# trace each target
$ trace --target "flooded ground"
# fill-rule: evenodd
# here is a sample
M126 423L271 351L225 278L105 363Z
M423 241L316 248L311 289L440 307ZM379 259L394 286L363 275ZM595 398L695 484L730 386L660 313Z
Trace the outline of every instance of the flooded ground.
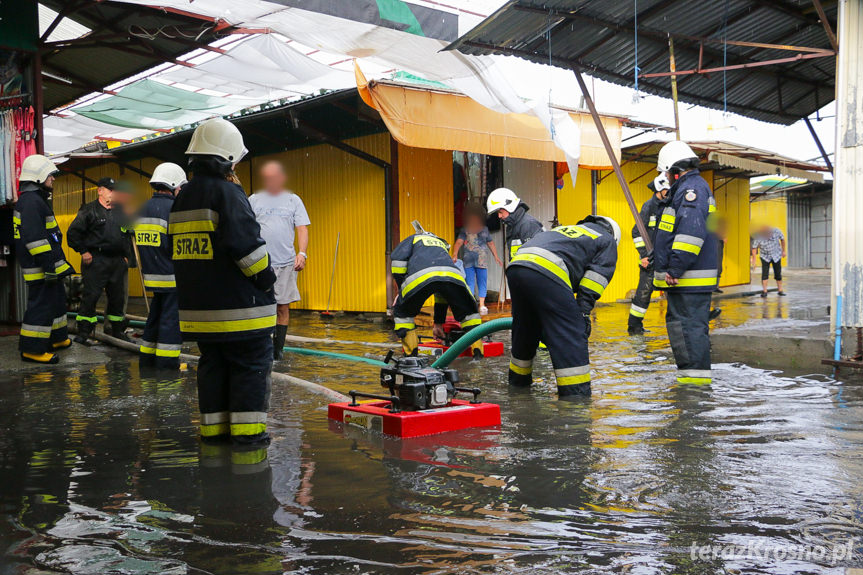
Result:
M846 573L846 566L863 566L863 382L815 375L791 377L733 364L717 364L712 387L677 386L656 308L648 313L649 336L629 339L624 332L626 305L598 308L592 348L594 398L581 402L558 402L547 356L541 353L531 393L506 389L507 357L457 363L463 380L482 386L484 399L501 404L502 427L402 441L328 423L322 399L287 387L274 388L270 427L274 438L266 464L247 465L228 450L198 445L194 369L177 377L143 376L130 355L111 351L111 362L93 369L63 368L51 373L0 374L0 574L64 571L83 574L110 573L351 573ZM378 391L378 369L367 364L292 355L278 369L337 389ZM730 326L759 314L781 321L806 320L807 298L727 300L721 321ZM390 341L390 335L380 326L347 317L325 325L313 314L295 318L293 334L349 340ZM381 358L382 349L346 344L326 349Z

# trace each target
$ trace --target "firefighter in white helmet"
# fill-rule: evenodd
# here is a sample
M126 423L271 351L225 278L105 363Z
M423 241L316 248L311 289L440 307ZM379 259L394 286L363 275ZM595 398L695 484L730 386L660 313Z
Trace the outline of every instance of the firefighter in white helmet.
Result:
M711 295L717 284L717 239L713 229L716 207L711 188L698 172L699 159L690 147L682 141L673 141L664 145L658 156L657 171L667 177L671 185L658 222L654 250L654 287L665 291L667 298L666 322L669 339L678 369L677 382L687 384L708 384L712 382L709 333Z
M272 289L275 277L259 227L243 189L237 182L233 169L247 152L240 131L225 119L212 119L197 126L187 150L192 177L181 189L173 203L168 224L178 295L180 329L185 340L197 341L201 354L197 376L202 438L207 441L229 440L236 444L258 446L262 460L267 454L263 448L269 441L267 418L273 357L272 335L276 320L276 306Z
M505 226L507 244L510 260L514 257L521 245L522 245L537 234L545 230L543 225L535 218L527 213L530 208L509 188L496 188L489 196L487 200L487 211L489 215L496 213Z
M75 272L66 259L62 247L62 235L49 202L57 169L54 163L44 155L30 155L23 161L19 182L19 196L13 212L13 229L16 253L27 286L28 300L20 332L19 349L23 360L36 363L53 364L60 360L54 351L72 346L67 331L66 304L65 289L60 279Z
M639 335L644 333L643 320L650 303L653 290L653 253L647 249L645 241L637 225L632 227L632 239L639 256L639 280L631 303L628 324L628 335ZM655 193L642 206L639 216L646 229L651 245L655 242L656 231L661 212L664 207L663 203L671 184L663 173L648 184L648 188Z
M162 163L156 167L149 182L154 194L143 207L135 224L135 240L139 250L145 290L154 292L139 351L141 356L141 365L170 369L178 369L182 340L179 325L177 294L171 247L168 240L168 221L176 194L187 181L185 170L175 163Z

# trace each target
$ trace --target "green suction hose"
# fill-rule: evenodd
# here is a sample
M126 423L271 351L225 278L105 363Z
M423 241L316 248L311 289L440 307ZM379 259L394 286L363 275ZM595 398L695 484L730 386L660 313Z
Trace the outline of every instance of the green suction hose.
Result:
M138 320L128 320L128 326L133 327L143 328L146 326L146 322ZM77 315L77 312L67 312L67 317L74 319ZM104 322L104 316L98 314L97 318L98 322Z
M490 334L499 331L511 329L512 325L512 317L500 318L482 324L476 327L464 335L458 340L432 364L432 367L441 369L445 368L465 350L470 347L473 343Z
M381 367L386 365L384 362L366 357L340 353L323 351L312 349L296 347L283 347L284 352L295 353L303 355L326 357L361 362Z

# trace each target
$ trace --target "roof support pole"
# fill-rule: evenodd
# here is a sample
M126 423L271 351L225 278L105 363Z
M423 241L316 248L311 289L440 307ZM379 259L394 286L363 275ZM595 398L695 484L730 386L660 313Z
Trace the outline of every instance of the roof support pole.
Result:
M671 87L673 106L675 127L676 139L680 141L680 132L679 111L677 86L676 65L674 51L674 41L673 37L669 37L669 56L671 76Z
M833 50L838 52L839 46L836 36L827 18L820 0L813 0L813 4L817 12Z
M863 91L863 45L860 41L860 35L863 30L863 0L841 0L839 6L837 34L841 41L837 64L835 173L833 198L833 289L836 298L831 307L832 316L837 329L837 340L841 341L841 328L863 327L863 242L863 228L859 225L863 216L863 181L859 176L863 163L863 102L858 95Z
M834 171L833 165L822 143L808 117L804 117L804 120L812 136L815 143L818 148L823 160L830 171L832 175Z
M596 127L613 168L637 227L648 251L653 251L653 246L646 228L639 215L639 211L630 192L629 186L620 166L589 91L582 76L580 68L572 63L571 68L579 85Z
M33 86L34 129L36 136L36 149L38 154L44 154L43 116L44 110L43 76L42 71L42 54L38 51L34 51L32 58Z

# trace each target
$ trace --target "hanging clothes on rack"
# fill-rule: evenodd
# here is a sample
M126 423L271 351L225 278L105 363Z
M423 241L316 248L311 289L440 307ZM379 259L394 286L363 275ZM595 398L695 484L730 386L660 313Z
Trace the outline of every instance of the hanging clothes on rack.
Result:
M4 100L0 97L0 204L14 202L18 195L18 181L23 161L28 156L36 153L36 145L34 132L34 109L28 105L24 106L25 98L21 97L15 97Z

